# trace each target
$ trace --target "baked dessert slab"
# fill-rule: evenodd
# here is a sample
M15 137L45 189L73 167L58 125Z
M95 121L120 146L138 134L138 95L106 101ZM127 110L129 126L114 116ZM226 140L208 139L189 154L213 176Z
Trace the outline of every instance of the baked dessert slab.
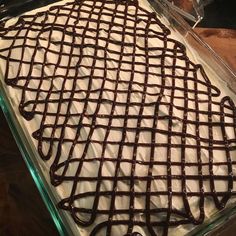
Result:
M5 80L4 90L33 149L38 151L37 160L44 171L43 175L51 182L59 203L59 207L70 213L81 234L102 235L133 234L138 233L142 235L171 234L181 234L189 232L195 224L201 224L206 217L211 216L217 208L221 210L234 195L235 147L235 110L233 101L235 96L215 74L209 66L203 68L204 62L193 48L184 46L185 38L172 29L167 28L168 20L163 17L159 19L145 1L69 1L36 14L29 13L13 22L9 21L1 31L1 66Z

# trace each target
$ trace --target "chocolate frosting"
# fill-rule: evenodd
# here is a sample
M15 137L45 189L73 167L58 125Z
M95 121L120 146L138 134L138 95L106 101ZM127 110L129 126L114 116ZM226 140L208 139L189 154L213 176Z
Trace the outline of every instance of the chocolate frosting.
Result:
M51 7L48 11L21 16L17 23L7 28L1 28L0 35L2 39L10 41L10 45L0 50L0 58L6 62L5 83L22 93L19 108L20 113L27 121L40 117L39 127L32 135L38 142L38 152L43 160L53 159L50 169L51 182L55 187L65 183L73 183L69 196L58 203L58 207L69 212L77 224L82 227L93 226L90 235L96 235L103 230L110 236L114 227L122 226L126 228L126 235L139 236L136 226L142 227L150 235L157 235L157 229L162 229L163 235L168 235L168 228L186 224L201 224L205 219L204 202L206 197L212 198L217 209L223 209L233 194L233 186L235 179L233 168L235 161L236 139L235 131L236 121L235 106L230 97L220 98L220 90L211 84L202 66L191 61L186 54L186 49L183 44L171 38L169 29L161 23L155 14L139 7L138 1L122 1L88 0L70 2L64 5ZM192 214L189 197L198 197L200 215L197 217ZM152 182L165 179L167 186L167 191L153 191ZM84 165L98 163L98 168L94 170L95 176L81 174ZM88 151L92 144L101 147L101 155L88 158ZM93 203L91 208L78 207L75 203L79 199L92 199ZM169 200L167 206L154 207L153 202L156 197L165 197ZM140 148L147 148L151 151L146 161L137 159ZM114 175L104 175L103 168L108 161L115 166ZM90 182L94 184L94 189L83 193L77 193L77 186L86 185ZM116 200L121 197L130 203L128 209L122 209L116 206ZM194 180L199 187L199 191L193 193L187 189L188 180ZM174 209L173 204L173 197L178 197L183 203L185 209ZM106 151L110 145L119 147L116 156L107 156ZM225 166L228 174L222 175L214 174L213 167ZM125 163L130 167L130 176L120 175L121 165ZM196 152L196 162L185 162L190 149ZM101 209L100 202L102 197L110 198L110 204L107 209ZM110 69L117 72L115 79L109 77L108 61L118 66ZM94 140L93 135L100 128L106 133L101 140ZM219 180L224 182L228 191L217 191L215 185ZM147 174L136 175L137 164L148 168ZM150 135L150 143L139 142L140 135L145 132ZM166 169L168 173L161 175L152 174L155 166ZM181 162L173 161L173 148L181 152ZM136 198L143 198L145 205L142 209L136 209L135 204ZM107 180L112 186L112 191L101 190L101 184ZM109 139L112 131L121 133L121 138L116 141ZM48 47L43 46L39 43L45 32L48 36ZM80 144L84 146L81 156L74 153L75 146ZM74 103L83 108L80 113L73 113L71 109ZM222 139L215 139L213 133L217 126L222 134ZM182 191L173 191L173 180L178 180ZM12 51L19 48L23 51L18 59L12 56ZM160 147L166 149L166 161L160 160L163 153L156 152ZM186 167L191 168L197 167L198 174L186 174ZM173 130L175 121L180 122L183 129L179 132ZM202 149L209 153L208 162L202 162ZM65 137L66 129L74 129L75 137ZM62 148L66 143L70 148L67 156L62 156ZM168 121L168 130L159 129L158 123ZM134 142L128 142L126 138L129 131L135 135ZM53 84L62 77L62 88L57 90ZM135 93L139 93L141 97L140 103L131 101ZM69 172L69 167L72 163L78 168L73 176ZM128 183L129 191L118 188L120 182ZM141 122L146 119L152 121L152 127L144 127ZM48 67L54 67L54 74L48 77L45 72ZM127 93L127 100L117 101L118 94ZM181 168L181 175L172 174L173 166ZM44 51L42 62L36 61L38 51ZM51 53L57 56L55 63L51 63L47 56ZM144 42L143 48L137 48L137 38L142 38ZM163 46L150 46L149 39L154 39ZM32 50L32 59L25 59L25 50ZM80 67L90 70L89 76L80 74ZM161 115L160 106L167 106L168 115ZM136 191L137 183L146 186L146 191ZM89 103L97 103L93 113L88 111ZM125 147L132 151L132 159L126 158ZM61 34L61 41L53 39L53 31ZM101 112L101 108L105 103L109 108L109 114ZM204 181L209 181L211 191L204 191ZM91 65L81 64L85 57L92 59ZM78 85L86 79L88 88L80 89ZM175 108L183 113L183 117L176 117L173 112ZM136 68L140 64L144 69L138 73L145 80L139 79ZM15 65L16 75L12 78L9 67ZM123 120L123 127L113 125L114 120ZM157 87L159 92L151 95L148 88ZM153 114L143 114L147 107L153 107ZM209 133L207 139L201 136L202 127ZM155 97L155 103L149 103L146 98L148 95ZM35 76L33 72L36 67L41 69L41 75ZM25 64L30 69L26 75L21 71ZM67 81L72 81L72 89L64 88ZM137 114L130 114L130 107L137 107ZM228 129L234 130L234 137L227 137ZM156 138L159 133L166 137L166 142ZM88 48L92 51L93 55L84 55L84 50ZM128 79L122 80L120 76L121 72L126 72ZM150 76L156 76L156 84L150 84ZM96 89L92 88L94 81L99 81L100 87ZM85 139L82 135L83 127L89 130ZM189 124L195 127L195 133L188 132ZM127 85L126 92L118 87L121 83ZM222 156L214 156L215 149L223 152ZM119 35L121 40L110 38L112 33ZM101 215L108 219L98 223L97 219ZM52 44L61 46L59 51L53 50ZM103 68L97 66L97 60L105 63ZM105 96L108 92L113 94L113 101ZM160 73L151 71L151 67L160 68ZM54 124L47 124L47 118L53 118ZM110 48L110 44L117 44L117 51ZM63 75L58 75L59 68L67 72ZM99 123L98 119L107 120L107 125ZM47 89L41 87L46 80L49 85ZM177 99L183 100L183 106L175 103ZM195 114L195 120L188 119L190 113ZM50 110L51 105L57 106L57 112ZM108 34L106 38L99 34L102 30ZM129 43L124 40L127 35L133 40ZM168 93L170 98L168 102L162 98ZM121 107L124 112L119 114L114 112ZM203 168L208 168L209 174L203 174ZM180 143L173 143L173 138L179 138ZM114 84L111 88L106 86L107 81ZM168 66L165 60L172 60L172 65ZM141 90L136 92L134 85L140 86ZM64 24L58 23L59 18L64 18ZM131 126L130 122L136 120L136 127ZM101 28L102 23L108 25L108 29ZM130 56L130 61L124 61L124 56ZM177 70L183 71L184 76L178 75ZM74 77L69 73L72 68L75 72ZM78 98L77 94L85 94L84 98ZM88 17L84 19L81 13L87 13ZM69 52L64 51L63 46L69 47ZM91 94L98 94L97 99L92 98ZM99 50L104 53L103 59L99 55ZM44 145L49 147L47 151L42 150ZM71 118L75 119L77 123L71 124ZM45 134L47 130L52 130L49 136ZM143 215L142 220L138 220L137 215ZM202 121L201 116L207 117L207 121ZM219 117L219 122L214 121L213 117ZM27 42L35 41L35 47ZM66 111L62 113L62 106L66 106ZM192 138L196 144L187 142ZM91 44L86 43L88 39L93 40ZM178 61L182 61L184 66L178 65ZM203 103L207 107L205 110L201 108ZM166 82L167 78L171 80L171 85ZM89 124L85 123L85 119L91 120ZM151 53L159 51L159 56ZM183 86L179 86L177 81L181 81ZM68 58L67 62L63 61L64 56ZM133 26L128 25L127 21L132 22ZM56 155L52 152L56 146ZM76 42L79 37L82 43ZM145 27L140 26L141 20ZM119 10L121 5L125 10ZM133 14L128 11L133 8ZM34 32L33 37L28 32ZM215 158L221 159L215 163ZM90 32L96 33L92 37ZM109 22L104 16L109 17ZM156 63L151 62L156 58ZM36 84L33 88L32 81ZM130 51L124 51L128 47ZM114 55L113 59L108 55ZM143 61L137 61L142 57ZM177 91L183 95L177 95ZM191 108L190 103L195 104ZM22 44L17 43L20 39ZM60 134L56 135L58 129ZM95 28L90 27L95 24ZM98 69L101 73L96 73Z

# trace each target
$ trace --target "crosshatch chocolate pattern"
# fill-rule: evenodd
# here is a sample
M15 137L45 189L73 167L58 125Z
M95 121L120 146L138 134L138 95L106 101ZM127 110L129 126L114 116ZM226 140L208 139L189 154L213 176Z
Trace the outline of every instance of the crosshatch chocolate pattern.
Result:
M65 185L69 191L68 196L57 203L60 208L70 212L74 220L80 226L91 228L90 235L115 235L116 229L123 235L141 235L140 228L149 235L168 234L168 228L186 224L201 224L205 217L204 202L207 198L213 201L217 209L222 209L235 192L233 186L235 180L234 169L236 164L235 105L229 97L220 98L220 90L212 85L201 66L192 62L186 54L185 46L171 38L169 29L160 22L156 15L140 7L138 1L85 0L69 2L65 5L51 7L48 11L20 17L16 24L7 28L2 27L0 32L2 41L7 42L5 47L0 49L0 59L6 63L5 75L5 83L21 93L19 108L20 114L30 122L37 118L38 128L31 135L37 140L39 153L42 159L51 163L50 169L51 183L56 186ZM197 201L197 214L193 212L190 200L195 197ZM174 205L176 201L181 203L179 208ZM215 172L219 168L223 168L223 172ZM193 183L195 190L190 188Z

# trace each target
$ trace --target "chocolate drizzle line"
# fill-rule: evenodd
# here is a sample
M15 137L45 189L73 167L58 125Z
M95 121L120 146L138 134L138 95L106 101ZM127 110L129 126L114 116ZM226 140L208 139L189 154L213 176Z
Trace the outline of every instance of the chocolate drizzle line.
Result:
M234 184L236 178L233 171L236 166L236 117L235 106L230 97L222 97L218 88L212 85L201 65L195 64L187 58L185 45L171 38L170 30L160 22L156 15L140 7L138 1L86 0L69 2L64 5L51 7L48 11L20 17L16 24L0 29L1 42L6 44L0 48L0 57L6 66L4 75L6 84L22 92L18 110L27 121L34 120L39 126L32 135L38 142L38 151L42 159L50 162L50 175L52 184L68 190L58 204L59 208L69 211L74 220L79 226L87 227L91 235L134 235L167 235L169 228L187 224L201 225L205 217L204 203L207 199L214 203L217 209L224 208L229 199L236 194ZM197 205L197 213L193 211L192 203Z

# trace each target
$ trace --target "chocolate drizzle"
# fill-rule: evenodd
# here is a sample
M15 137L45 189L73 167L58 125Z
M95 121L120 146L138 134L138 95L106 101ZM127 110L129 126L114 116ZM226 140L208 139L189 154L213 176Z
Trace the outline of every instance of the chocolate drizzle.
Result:
M6 46L0 48L0 59L6 63L5 76L6 84L22 92L18 110L26 120L35 120L39 127L32 135L38 141L38 152L44 161L50 160L50 174L52 184L67 189L58 205L62 209L69 211L76 223L81 226L89 227L90 235L128 235L156 235L160 232L167 236L169 228L186 224L201 224L205 219L204 204L206 198L211 199L217 209L222 209L235 193L233 186L236 179L233 171L236 166L236 120L235 105L229 97L220 97L220 90L211 84L201 65L196 65L187 57L185 45L171 38L170 30L160 22L156 15L140 7L137 1L86 0L70 2L61 6L51 7L48 11L20 17L17 23L7 28L1 28L0 34L2 42L6 42ZM192 203L197 205L193 214Z

